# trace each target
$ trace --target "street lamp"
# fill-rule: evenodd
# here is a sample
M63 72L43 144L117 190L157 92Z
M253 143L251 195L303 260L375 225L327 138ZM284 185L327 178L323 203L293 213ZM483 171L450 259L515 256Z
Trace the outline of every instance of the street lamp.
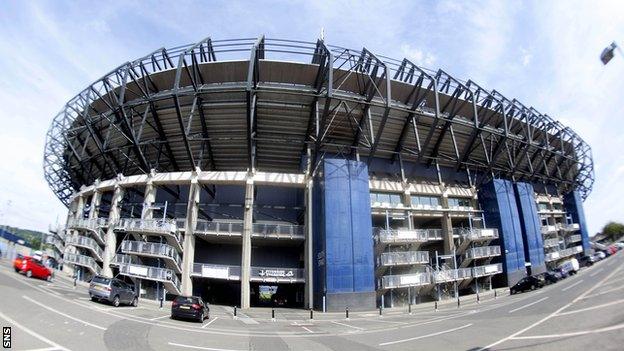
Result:
M603 64L604 65L608 64L614 56L614 52L616 48L617 48L621 55L624 56L624 53L623 53L621 48L614 42L611 43L611 44L604 49L600 55L600 59Z

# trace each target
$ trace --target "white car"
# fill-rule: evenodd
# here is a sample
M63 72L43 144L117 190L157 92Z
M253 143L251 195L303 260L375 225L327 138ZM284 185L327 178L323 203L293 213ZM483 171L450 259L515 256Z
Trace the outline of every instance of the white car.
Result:
M606 254L604 252L600 251L599 251L594 254L594 255L598 260L602 260L602 259L606 258Z

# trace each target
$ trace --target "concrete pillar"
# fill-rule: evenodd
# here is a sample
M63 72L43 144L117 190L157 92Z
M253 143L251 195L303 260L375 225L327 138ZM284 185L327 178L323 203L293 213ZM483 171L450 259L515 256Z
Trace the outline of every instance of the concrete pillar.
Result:
M405 207L410 208L411 206L411 193L409 189L409 185L407 183L403 183L404 191L402 195L402 202ZM408 229L413 229L413 222L411 217L412 213L410 210L406 211L406 217L404 222L404 226Z
M183 244L182 270L181 283L181 294L184 296L191 296L193 293L193 283L191 276L193 270L195 247L195 239L194 230L196 226L198 215L198 208L200 200L201 189L197 179L197 173L194 173L191 182L189 190L189 195L187 207L187 213L185 225L185 232Z
M91 200L90 205L89 215L89 219L94 219L98 218L99 212L99 208L101 200L102 194L100 191L94 190ZM97 185L97 182L94 184Z
M153 219L153 210L152 206L155 201L156 197L156 187L154 187L152 180L151 174L145 186L143 206L141 215L141 219Z
M451 216L449 211L444 211L441 219L443 240L444 250L444 254L452 254L455 248L455 244L453 238L453 232ZM446 189L445 189L442 195L441 200L441 205L444 209L448 209L448 193Z
M83 219L84 203L85 203L83 195L78 195L73 199L72 204L73 209L74 207L74 212L69 215L68 219ZM75 273L75 267L70 264L63 264L63 271L70 276L73 276ZM70 253L76 253L77 251L74 246L65 246L65 252ZM68 235L76 235L76 230L68 230Z
M314 265L313 242L313 182L312 178L309 178L306 185L305 200L305 228L306 232L304 262L306 282L304 296L305 308L312 308L314 304L313 300L314 296L313 289L313 269Z
M116 234L114 230L115 225L120 218L120 203L124 195L124 189L116 183L114 190L113 197L112 196L108 222L108 226L105 238L106 241L104 251L102 275L109 277L113 276L110 265L116 253L117 243Z
M78 219L82 219L83 217L84 208L85 200L84 195L79 195L77 198L77 200L76 213L74 218Z
M253 179L250 173L246 183L243 230L242 241L241 264L241 308L245 309L250 307L250 278L251 256L251 237L253 221L254 186Z

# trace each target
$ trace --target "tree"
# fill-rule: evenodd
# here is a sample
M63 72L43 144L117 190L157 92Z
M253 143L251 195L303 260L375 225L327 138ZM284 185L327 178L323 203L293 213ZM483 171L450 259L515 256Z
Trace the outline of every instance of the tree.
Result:
M602 231L603 234L610 238L611 241L614 241L618 239L623 236L624 236L624 224L616 222L608 222L604 227Z

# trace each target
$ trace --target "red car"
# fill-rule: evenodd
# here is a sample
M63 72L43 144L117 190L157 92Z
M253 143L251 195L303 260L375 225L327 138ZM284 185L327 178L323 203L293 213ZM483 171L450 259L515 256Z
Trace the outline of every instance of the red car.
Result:
M52 272L48 268L44 266L42 262L38 260L36 260L29 256L24 256L18 255L14 261L13 264L15 271L24 274L28 277L33 277L42 279L50 281L52 280Z

